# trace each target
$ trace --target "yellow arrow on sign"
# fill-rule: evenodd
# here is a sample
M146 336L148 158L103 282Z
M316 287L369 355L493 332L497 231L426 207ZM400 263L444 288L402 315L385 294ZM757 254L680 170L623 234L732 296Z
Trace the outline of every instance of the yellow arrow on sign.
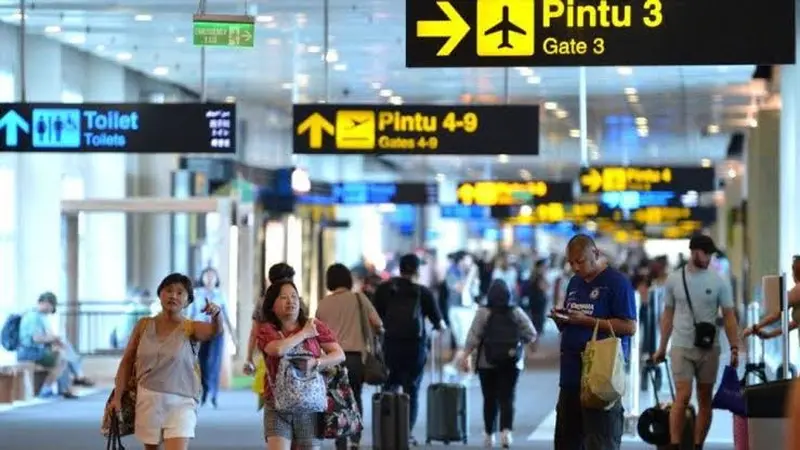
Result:
M312 149L322 149L323 132L333 136L335 132L334 125L329 122L325 117L320 114L315 112L297 126L297 135L302 135L308 132L309 138L309 147Z
M599 191L603 183L603 177L597 169L590 169L587 174L583 175L581 178L581 184L587 187L591 193Z
M437 56L449 56L464 38L470 30L470 26L449 2L445 1L436 1L437 5L444 13L448 20L436 21L417 21L417 37L424 38L447 38L447 40L437 53Z

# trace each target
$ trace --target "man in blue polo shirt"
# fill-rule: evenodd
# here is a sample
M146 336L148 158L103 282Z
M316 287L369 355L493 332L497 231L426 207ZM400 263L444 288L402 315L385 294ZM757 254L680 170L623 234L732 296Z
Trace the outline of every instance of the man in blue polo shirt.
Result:
M623 274L599 261L599 251L591 237L581 234L572 238L567 245L567 259L575 275L569 281L563 308L552 311L551 316L556 322L561 333L560 389L556 410L557 414L554 444L554 450L619 450L624 426L623 407L619 401L608 409L589 409L582 406L580 398L581 376L581 354L592 337L595 324L600 319L598 339L609 337L612 326L615 334L621 338L626 361L630 353L630 337L637 329L634 293L631 281Z

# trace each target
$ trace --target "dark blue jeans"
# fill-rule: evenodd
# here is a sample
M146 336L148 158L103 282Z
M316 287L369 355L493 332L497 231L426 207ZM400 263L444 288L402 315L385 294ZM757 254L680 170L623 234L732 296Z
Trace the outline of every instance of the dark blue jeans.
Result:
M203 405L210 396L213 403L216 403L217 397L219 390L221 366L224 348L224 335L220 334L208 341L201 343L198 353L198 360L200 369L202 390L203 388L202 401Z
M409 418L410 432L414 428L419 408L418 395L428 355L427 345L423 342L392 342L387 340L384 344L384 355L389 374L387 382L383 387L385 391L396 391L400 389L410 397L410 409Z
M624 410L621 404L621 400L609 410L582 408L579 389L567 389L561 388L556 409L557 416L553 450L620 450L624 424Z

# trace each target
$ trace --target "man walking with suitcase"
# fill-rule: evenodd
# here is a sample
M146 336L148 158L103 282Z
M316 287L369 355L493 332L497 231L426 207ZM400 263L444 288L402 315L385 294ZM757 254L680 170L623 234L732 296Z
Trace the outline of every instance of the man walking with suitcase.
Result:
M374 305L384 324L384 352L386 365L389 370L389 378L383 389L391 392L400 388L409 396L409 432L413 430L418 412L418 394L428 356L429 339L425 324L425 318L429 320L435 329L440 331L446 328L432 292L427 288L415 282L420 266L420 259L414 254L406 254L400 258L399 265L400 276L383 283L375 290Z
M670 411L670 429L672 449L683 450L680 446L681 438L686 422L686 410L689 406L694 382L696 380L698 409L694 433L696 450L702 450L712 419L713 388L716 381L720 363L720 347L716 323L719 309L722 309L725 330L731 350L731 365L738 366L738 327L730 282L721 278L715 271L708 269L712 256L718 251L712 239L704 235L697 235L690 240L690 261L682 268L670 274L664 286L664 310L662 315L660 346L652 358L657 362L664 361L670 337L674 334L670 356L671 360L671 369L676 386L676 399Z

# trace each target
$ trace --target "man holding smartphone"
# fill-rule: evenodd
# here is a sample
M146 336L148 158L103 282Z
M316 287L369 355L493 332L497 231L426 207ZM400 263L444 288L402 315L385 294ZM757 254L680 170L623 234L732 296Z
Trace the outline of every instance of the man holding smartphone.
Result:
M623 407L619 401L606 409L594 409L584 408L580 399L582 362L581 355L592 336L595 325L599 319L598 339L609 338L612 327L614 333L621 338L626 360L630 357L630 337L637 329L634 292L631 282L625 275L600 261L598 248L592 238L583 234L578 234L569 241L566 251L568 262L575 273L568 283L565 301L562 307L552 310L550 316L556 323L561 333L560 390L556 411L557 415L554 442L554 450L620 450L624 421Z

